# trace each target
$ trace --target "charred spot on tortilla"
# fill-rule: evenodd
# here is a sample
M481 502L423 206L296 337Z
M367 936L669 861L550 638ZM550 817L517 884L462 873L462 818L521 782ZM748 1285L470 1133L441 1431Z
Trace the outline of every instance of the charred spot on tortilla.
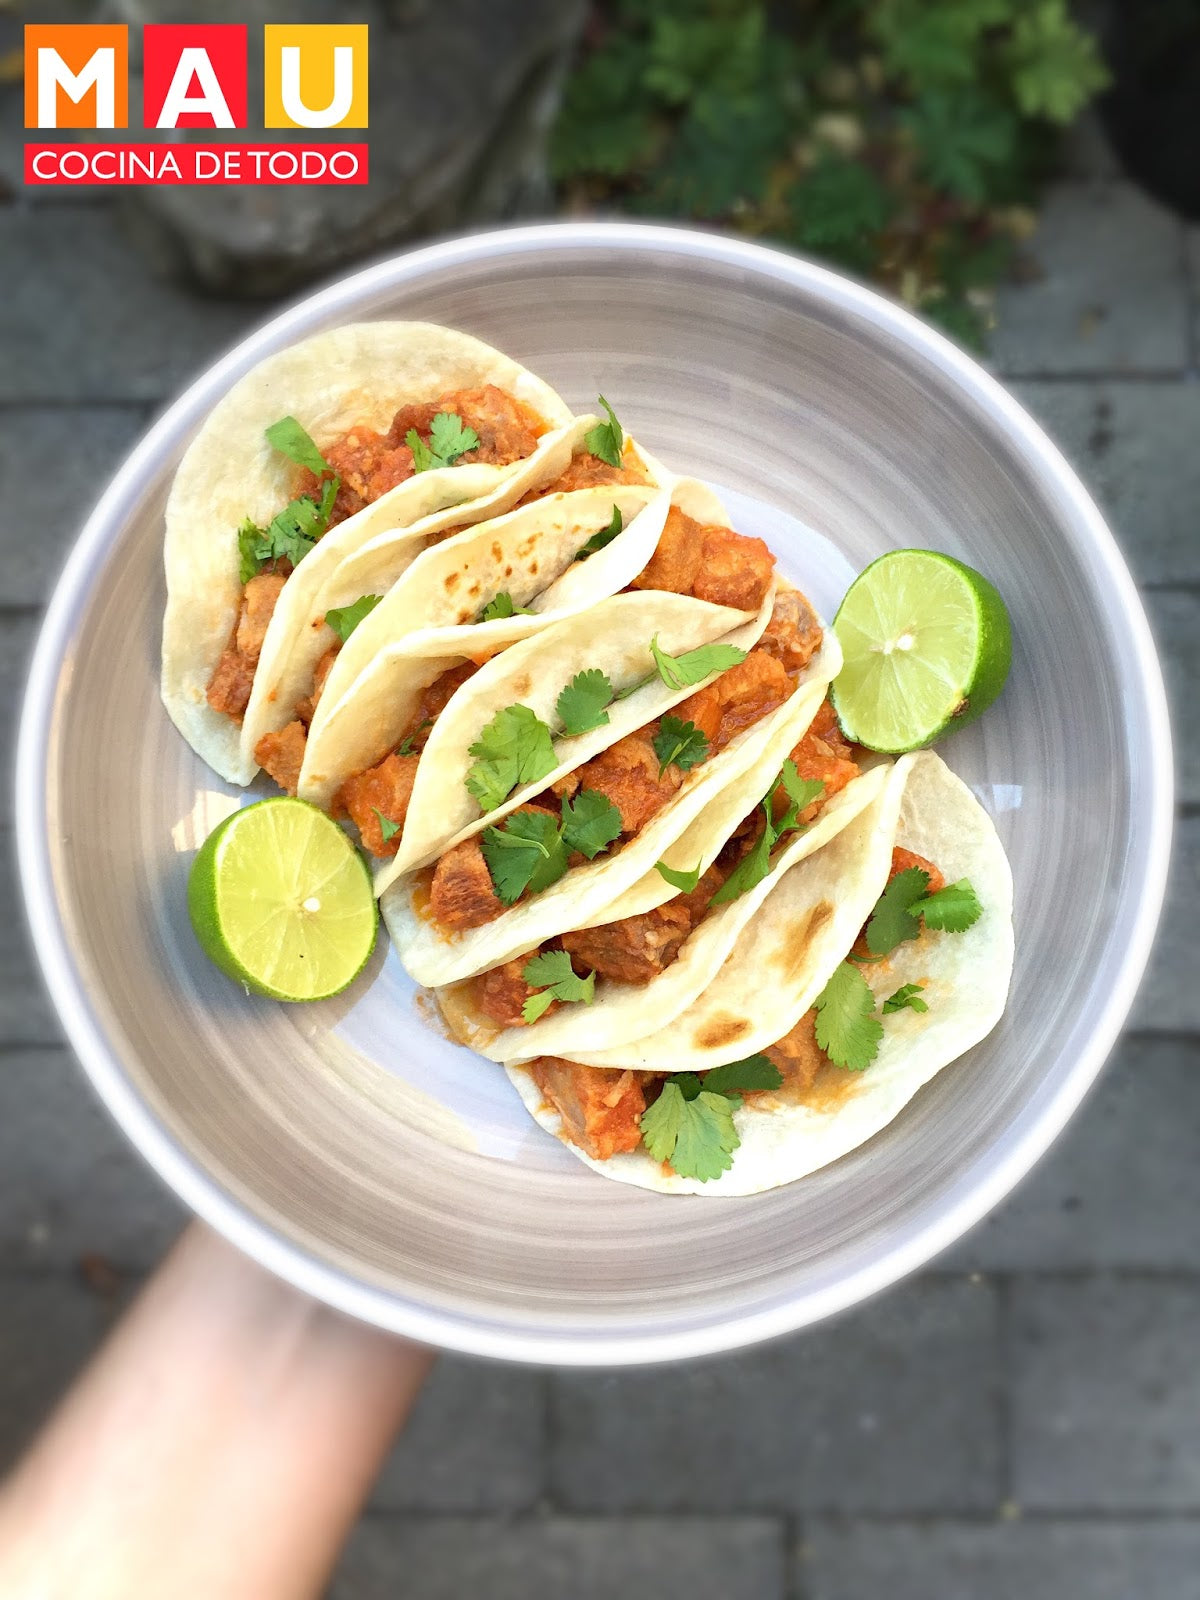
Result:
M823 900L810 909L782 945L780 952L780 964L784 977L790 980L805 969L810 956L811 947L817 936L833 917L834 907L830 902Z
M693 1041L696 1047L704 1049L717 1048L734 1043L750 1031L752 1024L748 1018L739 1018L727 1014L716 1016L706 1023L697 1033Z

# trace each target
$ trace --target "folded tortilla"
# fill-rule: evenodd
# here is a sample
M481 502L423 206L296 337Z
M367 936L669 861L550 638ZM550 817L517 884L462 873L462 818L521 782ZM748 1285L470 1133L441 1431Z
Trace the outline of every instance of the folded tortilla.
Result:
M266 441L265 430L285 415L295 416L320 447L357 424L385 432L398 408L460 390L495 385L533 408L550 429L527 460L500 467L475 462L416 474L334 528L297 567L283 592L313 563L326 573L366 541L457 506L456 521L469 521L471 503L509 484L512 504L525 490L524 480L559 443L554 434L571 427L571 412L551 388L516 362L466 334L424 323L376 322L333 328L269 357L239 381L212 411L180 462L166 508L165 564L168 595L163 632L161 693L168 712L191 746L226 780L248 784L257 769L252 750L261 729L238 722L208 705L205 691L236 624L242 591L237 531L246 517L263 526L292 499L296 467ZM268 671L292 638L291 609L280 599L255 672Z
M930 751L897 760L876 799L817 853L801 861L777 881L701 999L634 1049L609 1053L603 1063L693 1072L743 1058L781 1038L810 1009L854 941L887 881L893 846L909 849L935 863L948 882L969 878L984 908L978 921L962 934L929 930L897 947L884 961L861 966L878 1007L903 984L921 983L928 1011L900 1010L882 1017L884 1036L874 1060L861 1074L830 1066L807 1094L795 1098L784 1091L754 1095L733 1111L740 1142L729 1170L707 1183L679 1177L653 1160L644 1147L598 1162L571 1144L574 1153L604 1176L662 1192L725 1196L755 1193L793 1181L833 1162L886 1128L925 1083L990 1033L1004 1011L1013 965L1012 874L993 823L970 790ZM561 1118L543 1099L527 1068L511 1064L507 1070L533 1117L548 1131L561 1135ZM792 956L799 934L808 948L798 971Z

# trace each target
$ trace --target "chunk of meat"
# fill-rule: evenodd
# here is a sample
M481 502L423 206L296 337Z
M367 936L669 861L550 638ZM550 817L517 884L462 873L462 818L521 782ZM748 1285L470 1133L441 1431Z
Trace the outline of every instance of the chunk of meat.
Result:
M422 691L416 710L414 720L416 724L435 722L457 690L480 668L475 662L465 662L440 674ZM422 737L413 733L414 747L423 748L426 737Z
M306 747L307 735L305 724L299 720L293 720L281 730L264 734L257 742L254 753L256 762L288 795L297 794L298 782Z
M670 591L745 610L755 610L762 603L773 577L774 557L762 540L740 535L728 527L701 524L672 505L655 553L629 587Z
M344 808L358 828L364 847L376 857L391 857L397 852L420 758L414 754L400 755L392 753L375 766L346 780L341 787L335 803L335 810ZM385 842L380 816L397 825L397 830Z
M915 868L923 871L929 876L929 883L925 893L933 894L945 887L945 878L939 868L925 857L901 847L894 847L889 873L889 881L904 871Z
M695 693L676 706L671 714L685 723L689 721L706 736L710 755L717 744L722 724L722 700L715 682Z
M615 467L586 450L575 455L564 472L550 484L525 495L519 504L523 505L550 495L610 484L646 484L649 480L647 474L629 451L624 452L620 466Z
M434 872L430 892L429 911L436 922L450 931L462 931L483 925L501 915L506 908L496 894L478 834L454 846L438 859Z
M640 1120L646 1106L642 1075L632 1071L617 1072L580 1065L554 1057L539 1057L530 1063L529 1070L543 1098L557 1110L562 1120L562 1135L594 1159L607 1160L617 1153L635 1150L641 1142Z
M298 702L296 709L298 717L306 727L310 725L318 703L341 646L340 643L336 643L320 657L314 671L313 686L311 694Z
M656 725L627 736L600 753L580 769L582 786L605 796L620 811L622 834L635 835L666 804L681 785L683 776L677 767L671 766L659 777L660 762L651 742Z
M506 1028L525 1025L522 1007L535 990L523 977L523 970L534 951L479 975L468 981L473 1008L498 1027ZM552 1001L543 1015L548 1015L559 1008L559 1001Z
M812 821L826 802L860 774L853 747L843 737L831 704L827 698L822 704L812 724L790 755L801 779L820 781L824 786L822 795L800 813L800 820L806 823ZM777 814L787 807L786 796L777 795L775 805Z
M680 703L671 714L702 729L709 741L709 756L715 755L741 731L784 702L792 691L792 683L783 666L775 657L760 649L754 649L739 663L731 667L711 684Z
M817 1043L815 1031L816 1015L815 1008L805 1013L790 1031L764 1052L779 1070L783 1078L781 1087L803 1094L811 1088L822 1066L828 1062L828 1057Z
M773 605L772 615L757 647L776 657L789 674L796 674L806 666L821 645L823 632L816 615L805 596L791 587L778 590Z
M571 955L578 971L594 970L601 979L637 985L649 983L676 959L682 946L707 912L709 902L724 880L726 874L714 864L706 871L693 891L678 896L651 911L607 924L562 934L560 943Z
M287 579L287 572L276 570L258 574L249 580L243 590L232 638L218 662L206 691L207 702L215 710L240 721L248 704L257 665L270 620Z
M477 462L505 465L531 454L546 424L529 406L495 386L488 385L474 389L447 393L433 400L399 408L385 434L361 424L324 446L322 454L341 482L330 520L331 527L362 509L414 474L413 453L405 438L411 428L427 443L433 418L440 412L456 415L479 436L479 447L458 457L455 464ZM306 468L301 475L297 492L318 496L321 479Z

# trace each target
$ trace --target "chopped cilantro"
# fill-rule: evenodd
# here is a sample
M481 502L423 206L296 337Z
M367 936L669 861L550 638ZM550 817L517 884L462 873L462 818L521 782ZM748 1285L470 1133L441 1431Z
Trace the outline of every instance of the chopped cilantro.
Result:
M362 620L381 602L383 596L376 594L366 594L349 606L332 609L326 613L325 621L331 627L344 645L352 634Z
M493 810L503 802L515 788L545 776L557 765L550 730L529 707L516 703L499 711L481 732L478 740L470 746L469 753L478 758L469 769L465 780L467 788L485 812Z
M265 429L265 436L273 448L279 451L296 464L309 470L319 477L332 469L302 425L290 414Z
M621 831L621 817L619 809L605 795L586 789L581 789L574 801L564 796L562 802L562 831L564 841L569 851L578 851L591 860L617 838Z
M919 983L910 983L902 986L886 999L882 1008L883 1014L890 1014L908 1008L916 1012L924 1013L929 1010L928 1003L920 996L924 985Z
M762 803L764 822L762 830L750 851L744 856L717 891L710 903L716 905L730 903L763 881L771 871L771 853L782 836L800 826L799 819L801 813L824 793L824 785L818 780L801 779L794 762L789 758L784 762L780 773ZM788 806L777 821L774 814L775 800L781 789L788 799Z
M324 480L320 502L316 502L307 494L292 501L275 516L264 530L248 519L241 525L237 537L240 562L239 567L242 584L246 583L269 563L286 558L295 568L327 530L340 481L337 477Z
M415 741L426 728L433 726L433 718L426 718L401 741L396 750L396 755L405 756L415 753Z
M401 831L402 825L385 816L377 807L371 807L379 821L381 834L384 844L388 843L397 833Z
M537 891L547 887L564 874L568 865L568 854L555 819L547 813L517 811L502 823L484 830L481 846L497 896L505 906L512 906L528 888Z
M564 949L535 955L522 968L522 975L526 983L542 992L528 996L521 1009L525 1023L532 1023L542 1016L553 1001L591 1003L594 997L595 972L590 972L586 978L579 978L572 969L570 955Z
M612 517L608 525L591 536L577 553L574 559L578 562L588 559L590 555L606 547L623 531L624 525L622 514L618 506L614 503Z
M912 908L928 889L929 875L920 868L912 867L898 874L889 881L877 902L866 929L867 948L873 956L885 956L903 942L916 937L920 931L920 923Z
M684 893L691 893L698 885L702 872L700 864L690 871L674 870L661 860L655 863L657 871L667 883Z
M614 468L621 466L624 437L622 427L607 400L601 395L598 402L607 414L609 421L599 423L586 434L584 442L588 451Z
M703 1075L701 1082L704 1090L732 1098L748 1091L773 1089L782 1086L782 1074L769 1057L760 1053L710 1070Z
M640 1125L644 1143L653 1159L669 1164L678 1175L706 1182L718 1177L732 1166L732 1153L741 1143L733 1122L733 1105L722 1095L701 1090L691 1099L686 1099L678 1083L668 1078L655 1102L643 1114Z
M414 428L407 431L405 441L412 452L414 473L454 465L460 456L477 448L480 442L476 431L464 425L461 417L454 413L439 412L431 420L429 444L423 441Z
M504 590L494 596L482 610L476 619L477 623L510 618L516 615L533 615L534 613L527 608L515 605L510 594Z
M580 671L559 694L556 704L556 709L566 734L573 736L587 732L609 723L607 708L615 698L611 681L601 669L593 668Z
M815 1030L817 1043L836 1065L855 1071L864 1071L874 1058L883 1034L882 1026L874 1014L874 999L871 989L858 968L844 961L836 969L815 1004L817 1012Z
M661 717L658 731L652 740L653 748L660 761L659 776L660 780L669 766L674 765L682 772L686 772L707 759L709 751L709 741L703 731L690 722L668 715Z
M717 672L722 671L745 660L747 652L736 647L719 643L706 645L674 657L659 648L656 635L651 642L650 649L660 676L669 689L678 690L697 684Z
M944 887L935 893L923 895L911 908L923 917L926 928L955 933L966 931L982 916L982 906L969 880L963 879Z

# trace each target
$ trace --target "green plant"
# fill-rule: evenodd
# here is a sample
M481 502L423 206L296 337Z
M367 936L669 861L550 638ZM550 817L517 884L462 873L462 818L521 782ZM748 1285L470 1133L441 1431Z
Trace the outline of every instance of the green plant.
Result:
M1107 79L1094 40L1068 14L1067 0L787 0L771 5L740 0L601 0L594 7L553 140L553 164L563 199L570 209L616 208L651 215L686 215L791 244L879 280L969 343L981 344L989 324L992 287L1005 269L1016 240L1026 231L1055 128L1069 122Z

